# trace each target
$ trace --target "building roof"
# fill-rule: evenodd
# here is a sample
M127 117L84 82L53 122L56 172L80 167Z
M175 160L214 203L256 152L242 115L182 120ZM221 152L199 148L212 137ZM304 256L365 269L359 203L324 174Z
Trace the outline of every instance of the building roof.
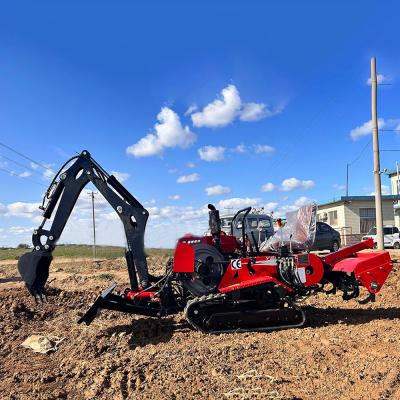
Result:
M346 202L361 201L375 201L375 196L369 195L371 196L341 196L340 199L334 199L331 201L319 204L319 206L321 206L332 205ZM382 200L388 200L395 201L400 200L400 195L382 195Z
M392 170L384 172L390 177L394 176L392 175L397 175L397 169L394 169Z

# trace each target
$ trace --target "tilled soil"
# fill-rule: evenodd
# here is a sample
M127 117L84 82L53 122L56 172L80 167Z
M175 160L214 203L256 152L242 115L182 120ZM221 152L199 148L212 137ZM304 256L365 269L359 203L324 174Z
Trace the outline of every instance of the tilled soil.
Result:
M53 262L50 273L50 292L49 303L38 306L28 295L18 277L15 263L0 262L0 399L270 399L400 399L400 284L397 264L375 303L362 306L355 299L344 303L340 296L319 294L308 299L304 304L308 324L302 328L262 333L206 335L192 330L181 315L160 320L106 311L89 326L77 325L77 320L102 290L115 280L122 291L127 285L127 274L123 260L110 260L96 264L90 261L60 260ZM54 335L65 339L56 352L44 355L22 347L21 343L32 334ZM149 263L154 272L162 273L167 258L151 257Z

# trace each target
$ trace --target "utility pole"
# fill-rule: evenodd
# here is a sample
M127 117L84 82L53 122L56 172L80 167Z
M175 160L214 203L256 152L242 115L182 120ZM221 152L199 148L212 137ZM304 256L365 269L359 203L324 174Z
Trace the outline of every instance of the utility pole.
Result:
M377 238L377 247L380 251L384 249L383 224L381 190L381 179L380 162L379 145L378 128L377 105L377 87L376 64L376 57L371 57L371 89L372 98L371 96L372 125L373 147L374 171L375 200Z
M347 163L346 166L346 197L348 197L349 193L349 163Z
M92 201L92 216L93 234L93 259L96 260L96 237L95 218L94 199L94 195L98 193L93 191L88 193L91 197Z

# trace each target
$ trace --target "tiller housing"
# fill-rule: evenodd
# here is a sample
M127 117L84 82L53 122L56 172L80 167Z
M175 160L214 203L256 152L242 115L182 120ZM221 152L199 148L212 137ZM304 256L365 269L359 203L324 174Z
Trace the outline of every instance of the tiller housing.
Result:
M222 233L218 210L209 204L209 235L202 236L186 235L178 240L174 256L167 264L165 275L156 277L149 274L144 249L144 234L149 212L117 180L113 175L109 175L91 156L88 151L83 151L80 155L72 158L60 169L45 195L42 206L44 220L32 237L34 249L19 259L18 269L30 292L39 302L46 298L45 287L52 258L52 253L81 191L88 182L92 182L114 209L123 223L127 240L126 261L131 287L119 294L113 293L116 284L105 290L79 321L90 324L102 308L153 317L163 317L183 311L188 322L193 328L203 332L214 333L237 331L261 331L302 326L305 321L305 314L296 301L319 291L333 294L341 290L343 301L359 297L361 286L370 294L362 303L374 300L392 268L390 256L386 251L360 252L374 247L371 239L321 257L308 251L307 247L313 240L312 233L304 242L296 241L296 230L300 219L311 227L315 224L316 207L312 205L293 214L295 224L288 240L283 240L282 231L274 236L275 246L258 246L256 239L247 237L245 227L242 223L242 239ZM232 226L239 217L245 222L245 216L251 211L250 207L237 212L232 222ZM57 207L50 229L44 229L44 225ZM325 292L326 284L331 287ZM286 225L286 232L292 228Z

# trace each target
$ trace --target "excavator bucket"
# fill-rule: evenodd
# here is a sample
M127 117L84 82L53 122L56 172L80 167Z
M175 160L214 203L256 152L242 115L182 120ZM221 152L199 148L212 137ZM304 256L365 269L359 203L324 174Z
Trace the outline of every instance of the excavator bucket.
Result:
M45 296L45 292L44 288L49 275L49 267L53 258L51 253L41 250L23 254L18 261L18 270L30 293L34 296L37 301L42 301Z

